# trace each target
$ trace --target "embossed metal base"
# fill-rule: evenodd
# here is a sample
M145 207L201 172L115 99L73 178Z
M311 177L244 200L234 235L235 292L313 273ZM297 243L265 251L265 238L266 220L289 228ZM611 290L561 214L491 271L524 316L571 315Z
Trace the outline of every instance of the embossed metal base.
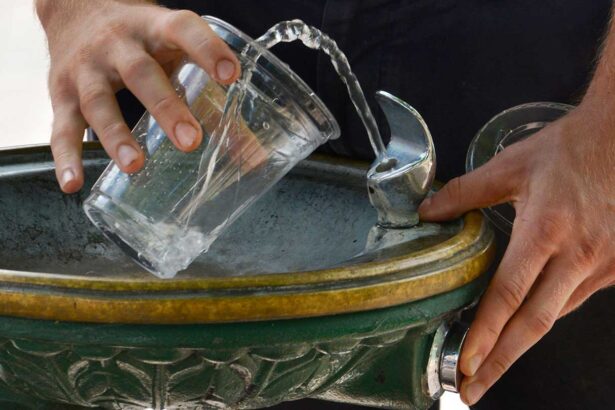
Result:
M451 320L459 310L471 303L480 293L484 284L479 280L449 293L401 306L367 312L319 318L232 324L167 326L151 325L94 325L0 317L0 400L21 405L25 410L84 408L134 410L152 409L161 410L194 410L228 408L246 409L266 407L284 401L310 397L395 409L427 409L434 402L424 388L428 354L436 330L442 322Z

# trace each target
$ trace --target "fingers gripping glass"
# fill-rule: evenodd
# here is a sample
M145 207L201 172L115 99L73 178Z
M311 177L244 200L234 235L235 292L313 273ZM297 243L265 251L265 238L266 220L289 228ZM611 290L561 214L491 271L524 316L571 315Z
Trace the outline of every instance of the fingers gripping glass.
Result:
M244 68L252 68L241 99L230 96L230 88L221 86L211 79L207 73L191 61L186 61L171 78L177 90L201 124L204 137L201 147L188 154L178 151L168 139L153 117L146 113L132 131L147 156L143 170L130 175L122 173L112 162L93 187L90 197L84 203L85 212L95 225L138 263L159 277L169 278L186 267L198 256L249 206L285 175L299 161L305 158L322 143L339 135L339 128L334 118L324 105L300 78L272 54L263 49L257 61L252 60L239 53L251 39L231 26L217 19L205 18L212 28L237 54ZM223 118L230 111L234 116L229 122Z

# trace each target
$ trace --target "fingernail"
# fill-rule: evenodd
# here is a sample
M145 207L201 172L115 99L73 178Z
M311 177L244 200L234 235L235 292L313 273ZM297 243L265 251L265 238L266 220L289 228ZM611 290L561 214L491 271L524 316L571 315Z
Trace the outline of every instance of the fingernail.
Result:
M473 405L480 400L484 392L484 386L480 383L476 382L467 386L465 393L466 398L467 402L466 405Z
M182 147L187 149L192 147L194 144L198 134L197 130L189 123L185 122L181 122L176 125L175 130L175 134L178 141Z
M469 374L466 376L473 376L477 371L482 362L482 358L480 355L476 355L472 357L471 357L468 364L469 364Z
M61 182L62 186L66 186L69 183L75 179L75 175L73 171L71 169L67 169L63 171L61 178Z
M117 154L118 156L118 161L122 167L126 168L130 166L133 162L137 160L139 156L139 154L135 148L129 145L124 145L119 146Z
M228 80L234 76L235 70L235 64L229 60L224 59L219 61L216 65L216 72L219 80L223 80L224 81Z

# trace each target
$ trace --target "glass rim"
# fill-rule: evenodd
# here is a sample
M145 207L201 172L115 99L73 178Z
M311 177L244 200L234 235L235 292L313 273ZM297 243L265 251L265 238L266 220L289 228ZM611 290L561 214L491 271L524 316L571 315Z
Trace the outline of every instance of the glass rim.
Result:
M328 108L318 96L287 64L283 62L271 52L267 49L256 45L260 53L260 56L257 62L259 69L264 70L273 80L277 82L291 95L298 95L302 97L304 101L310 101L314 103L314 107L306 107L305 104L298 104L299 107L316 126L321 131L327 135L324 141L337 139L341 133L340 127L335 118ZM228 43L226 36L230 35L243 42L242 46L254 40L240 30L229 23L213 16L206 15L202 17L223 40ZM292 81L293 86L290 90L288 86L289 81L283 81L284 77Z

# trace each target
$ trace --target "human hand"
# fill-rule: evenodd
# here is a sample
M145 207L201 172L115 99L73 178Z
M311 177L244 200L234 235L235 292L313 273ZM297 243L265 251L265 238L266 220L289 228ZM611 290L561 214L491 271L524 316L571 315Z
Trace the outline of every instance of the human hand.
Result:
M603 99L586 97L582 104L568 115L525 140L508 147L479 169L451 181L420 207L420 216L426 220L438 221L457 217L469 210L509 202L515 207L516 215L508 248L481 302L462 351L460 368L465 377L461 389L462 399L469 404L475 404L516 360L550 330L555 321L578 307L595 292L615 283L615 224L611 223L615 215L615 121L612 114L614 108Z
M83 170L81 161L82 137L86 126L91 126L98 135L105 150L123 172L136 172L143 166L144 154L125 123L114 95L117 90L126 87L137 97L154 117L177 148L186 152L197 148L203 137L199 123L179 97L167 77L185 53L221 84L230 84L240 75L240 65L235 55L200 16L188 11L173 11L138 0L91 0L85 1L57 0L37 0L37 11L48 38L50 57L49 88L54 116L51 140L51 147L56 165L56 176L63 191L69 193L78 191L83 183Z

